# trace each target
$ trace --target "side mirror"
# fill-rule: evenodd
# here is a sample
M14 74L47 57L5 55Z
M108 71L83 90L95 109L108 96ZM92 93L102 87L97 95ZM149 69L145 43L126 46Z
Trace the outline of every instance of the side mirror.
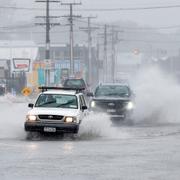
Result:
M34 106L35 105L31 103L29 104L28 105L29 108L33 108Z
M136 96L136 95L133 91L132 93L132 97L135 98Z
M95 95L91 92L88 92L87 95L89 97L93 97Z
M87 110L88 109L87 106L82 106L82 110Z

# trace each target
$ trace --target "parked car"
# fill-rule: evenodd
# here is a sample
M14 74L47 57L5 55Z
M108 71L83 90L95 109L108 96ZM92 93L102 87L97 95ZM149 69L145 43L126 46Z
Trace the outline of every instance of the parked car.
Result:
M80 78L81 79L77 78L69 78L65 80L63 84L63 87L68 88L77 88L82 89L82 91L86 96L89 91L88 87L84 79Z

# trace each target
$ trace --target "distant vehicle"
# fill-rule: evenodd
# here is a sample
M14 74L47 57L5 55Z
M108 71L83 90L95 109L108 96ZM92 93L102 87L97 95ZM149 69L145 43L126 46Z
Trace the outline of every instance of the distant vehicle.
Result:
M65 80L63 86L63 87L68 88L79 88L84 90L82 92L86 95L89 91L87 84L86 84L84 79L80 78L81 79L77 78L69 78Z
M90 110L94 112L104 112L108 114L112 120L122 120L131 118L132 113L134 108L134 96L129 86L125 84L101 84L96 87L94 94L90 94L93 95L93 96L90 102Z
M29 104L29 107L32 108L28 113L26 117L26 120L24 125L25 131L30 132L34 132L55 133L66 133L77 134L79 130L79 127L85 115L86 110L87 108L84 96L80 91L79 89L55 88L57 87L42 87L42 93L40 93L35 103L36 104Z
M6 91L6 84L5 80L1 79L0 80L0 95L4 95Z

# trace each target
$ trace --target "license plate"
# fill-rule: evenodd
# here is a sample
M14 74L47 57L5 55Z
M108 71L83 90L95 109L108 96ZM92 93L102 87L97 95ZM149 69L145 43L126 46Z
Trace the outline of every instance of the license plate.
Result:
M44 132L56 132L56 128L50 127L44 127Z
M109 113L113 113L117 111L114 109L107 109L108 114Z

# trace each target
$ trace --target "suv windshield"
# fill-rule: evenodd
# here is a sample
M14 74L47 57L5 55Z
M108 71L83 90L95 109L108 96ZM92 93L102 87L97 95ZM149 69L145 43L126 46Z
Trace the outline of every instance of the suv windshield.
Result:
M64 83L64 87L77 88L85 88L86 84L85 86L85 83L83 79L67 79Z
M105 96L115 96L124 97L128 97L130 96L130 92L128 87L127 86L119 85L105 85L97 87L95 91L95 95L96 97Z
M38 98L36 102L35 107L42 107L59 108L65 108L76 109L78 108L77 97L73 95L69 95L53 94L41 94Z

